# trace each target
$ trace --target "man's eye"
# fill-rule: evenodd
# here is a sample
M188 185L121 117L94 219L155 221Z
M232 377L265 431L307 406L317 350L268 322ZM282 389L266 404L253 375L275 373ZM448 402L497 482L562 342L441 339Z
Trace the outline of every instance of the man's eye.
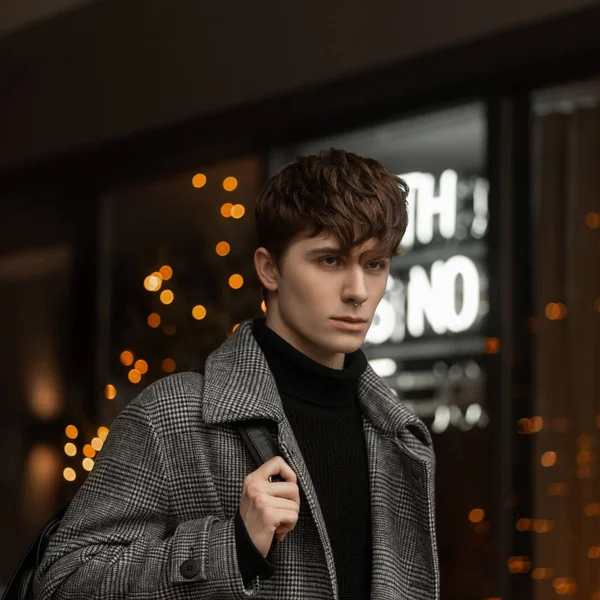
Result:
M367 265L369 269L374 270L381 270L385 268L386 264L387 263L383 260L380 260L376 261L372 261Z
M325 257L321 259L321 262L327 266L334 266L338 264L338 260L336 257L328 256L330 257Z

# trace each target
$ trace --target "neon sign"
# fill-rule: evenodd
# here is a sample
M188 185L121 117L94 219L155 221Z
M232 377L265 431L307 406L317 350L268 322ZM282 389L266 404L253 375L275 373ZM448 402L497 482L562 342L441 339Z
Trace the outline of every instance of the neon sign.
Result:
M481 302L483 278L480 265L465 252L458 252L447 259L414 265L401 271L402 258L397 259L399 269L393 268L384 298L378 307L372 324L366 336L366 342L377 345L388 341L399 342L407 337L420 338L426 334L441 336L469 331L484 311ZM470 181L460 180L456 171L446 170L440 175L437 195L434 175L426 173L411 173L400 176L409 184L410 191L407 201L409 224L401 245L405 249L412 249L408 256L417 256L423 248L433 246L437 237L444 247L449 240L462 241L466 239L479 240L486 234L488 223L488 182L480 177Z

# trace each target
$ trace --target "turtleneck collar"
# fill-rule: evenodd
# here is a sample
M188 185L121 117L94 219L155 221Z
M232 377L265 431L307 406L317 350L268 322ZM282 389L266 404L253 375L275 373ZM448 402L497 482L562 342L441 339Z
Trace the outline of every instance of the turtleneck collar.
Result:
M344 369L333 369L325 366L304 355L267 326L264 317L253 321L253 334L265 356L280 393L297 398L308 403L325 407L336 407L352 405L356 402L356 388L358 380L366 368L367 360L361 349L346 355Z

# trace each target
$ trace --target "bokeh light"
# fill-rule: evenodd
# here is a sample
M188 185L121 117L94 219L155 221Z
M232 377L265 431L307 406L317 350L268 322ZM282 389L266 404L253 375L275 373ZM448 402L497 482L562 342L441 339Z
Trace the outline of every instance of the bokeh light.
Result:
M245 213L245 207L240 204L236 204L232 207L231 212L231 217L235 219L239 219L243 217Z
M593 228L600 228L600 213L592 212L588 212L586 216L586 223L588 227Z
M76 455L77 451L77 447L71 442L67 442L64 447L64 451L66 455L71 457Z
M207 179L206 175L202 173L198 173L194 175L192 179L192 183L193 187L198 189L203 187L206 185Z
M139 359L135 362L135 369L137 369L142 375L148 372L148 364L145 360Z
M126 350L122 352L120 356L120 360L123 365L128 366L132 365L134 360L134 356L132 352L128 350Z
M91 458L84 458L82 462L82 464L83 468L87 471L92 471L93 468L95 463L93 459Z
M174 360L170 358L167 358L162 361L162 367L163 371L167 373L171 373L175 372L176 368L176 364Z
M157 313L152 313L148 316L147 321L148 325L152 328L156 328L160 326L161 322L161 318L159 314Z
M76 478L76 472L70 467L68 467L63 470L63 476L65 480L71 482L75 480Z
M148 276L144 279L144 286L147 291L154 292L158 291L162 285L162 277L158 272L152 274Z
M193 318L197 320L201 320L205 318L207 313L206 309L204 306L200 305L195 305L192 310L192 314Z
M546 317L550 320L561 320L565 318L567 314L567 307L562 303L558 303L552 302L547 304L545 308L545 313Z
M239 274L234 274L230 276L229 280L229 284L231 288L235 289L239 289L243 286L244 282L244 281L243 277Z
M224 178L223 185L223 189L226 191L231 192L238 188L238 181L235 177L231 176Z
M91 440L91 446L98 452L102 449L103 443L103 441L98 437L96 437Z
M65 430L65 433L68 439L76 439L78 436L78 428L73 425L68 425Z
M531 433L536 433L542 430L544 425L543 418L539 416L533 416L530 420L530 429Z
M550 467L555 465L557 460L557 456L556 452L552 451L548 451L543 454L541 458L541 462L542 466L546 467Z
M167 305L171 304L174 300L174 293L170 290L163 290L160 295L160 299L163 304Z
M86 444L83 448L83 455L86 457L91 458L95 457L96 453L96 451L91 444Z
M482 509L472 509L469 513L468 517L470 522L474 523L478 523L482 521L484 519L485 513Z
M499 352L500 342L498 338L492 337L488 337L490 338L486 338L485 345L485 352L488 354L495 354Z
M173 272L172 268L168 265L163 265L159 270L159 272L163 280L166 281L170 280L172 278Z
M141 374L138 370L134 368L129 371L128 376L129 381L135 384L139 383L141 380Z
M216 251L217 255L222 257L227 255L230 251L230 244L225 241L220 241L216 246Z

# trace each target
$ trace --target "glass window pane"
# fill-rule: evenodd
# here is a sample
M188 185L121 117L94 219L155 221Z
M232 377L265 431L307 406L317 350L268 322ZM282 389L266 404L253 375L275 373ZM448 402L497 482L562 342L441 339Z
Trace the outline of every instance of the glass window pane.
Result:
M253 269L254 234L252 217L262 173L260 160L251 157L213 165L113 191L108 197L109 207L110 318L109 337L104 344L110 349L104 375L105 390L100 413L107 424L121 408L152 381L173 372L201 367L208 354L220 344L241 319L261 314L261 294Z
M391 122L280 148L271 155L271 172L300 155L312 154L331 146L379 160L390 172L402 176L409 185L409 226L401 246L401 255L393 261L386 294L377 311L364 347L371 364L414 412L421 416L432 431L437 455L437 497L439 547L444 598L486 597L492 595L490 499L494 482L489 469L490 432L486 392L485 353L498 351L497 342L483 337L489 308L487 255L488 207L488 183L485 177L487 133L484 105L476 103Z
M516 526L532 548L533 582L536 597L548 596L553 593L581 598L593 598L598 595L600 580L600 479L598 471L598 431L600 424L600 219L600 78L542 90L533 94L533 139L534 143L532 216L533 264L533 359L534 418L521 424L532 436L531 472L532 514Z

